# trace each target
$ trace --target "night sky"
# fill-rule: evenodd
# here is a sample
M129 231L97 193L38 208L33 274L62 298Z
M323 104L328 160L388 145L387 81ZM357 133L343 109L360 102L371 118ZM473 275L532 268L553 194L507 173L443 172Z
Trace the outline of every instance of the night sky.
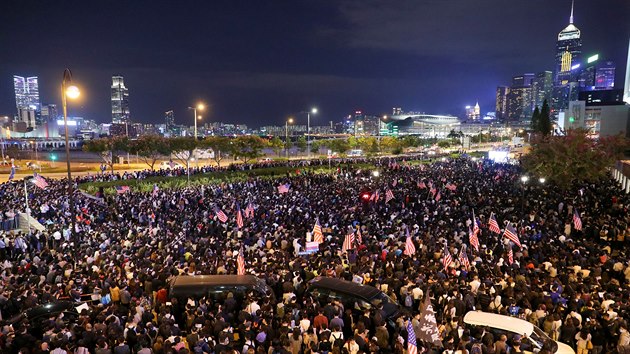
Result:
M177 123L192 124L192 114L185 108L201 99L212 107L203 120L243 123L256 127L265 124L282 124L287 116L317 105L321 113L312 119L312 125L322 125L360 109L372 114L389 114L392 107L437 114L447 113L462 116L464 106L479 100L483 113L494 110L496 85L510 84L511 77L520 73L553 69L556 35L568 24L571 0L417 0L295 1L285 0L131 1L1 0L0 5L0 115L13 115L15 110L12 75L39 76L41 103L60 103L59 85L65 66L73 71L75 83L82 89L82 100L70 106L70 114L105 122L111 121L110 90L112 74L122 74L130 91L131 119L141 122L163 123L163 111L174 109ZM596 53L617 63L617 86L622 88L630 26L630 0L575 0L575 24L581 29L584 55ZM297 120L305 124L305 117Z

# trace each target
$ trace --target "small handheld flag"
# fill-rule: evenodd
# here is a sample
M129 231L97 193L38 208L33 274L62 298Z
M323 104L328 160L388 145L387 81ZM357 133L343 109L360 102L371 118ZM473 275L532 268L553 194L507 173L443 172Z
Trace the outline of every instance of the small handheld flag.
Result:
M245 275L245 261L243 252L243 248L241 245L237 258L237 275Z
M521 248L521 244L517 234L517 232L512 226L509 222L505 229L504 236L513 242L520 248Z
M117 194L124 194L130 192L130 190L129 186L115 186L115 187Z
M312 232L313 236L313 241L321 244L322 242L323 244L323 234L321 226L319 222L319 219L316 219L316 222Z
M494 213L491 213L489 220L489 227L490 231L500 234L501 232L499 225L494 215Z
M48 184L43 177L42 177L36 173L35 172L32 180L35 185L41 189L45 189L48 185Z
M578 231L581 231L582 229L582 222L579 214L575 208L574 210L573 217L573 221L574 229Z
M215 213L218 218L219 219L221 223L226 223L228 219L227 215L221 210L219 208L215 207Z

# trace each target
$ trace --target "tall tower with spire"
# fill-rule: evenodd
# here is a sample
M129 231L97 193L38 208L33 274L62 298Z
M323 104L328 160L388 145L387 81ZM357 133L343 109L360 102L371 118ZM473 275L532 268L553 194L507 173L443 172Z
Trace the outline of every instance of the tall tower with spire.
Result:
M562 30L558 35L556 50L556 60L554 82L555 86L566 85L571 79L571 71L574 65L578 64L581 58L582 47L581 32L574 24L574 0L573 0L571 6L571 12L569 20L569 25Z

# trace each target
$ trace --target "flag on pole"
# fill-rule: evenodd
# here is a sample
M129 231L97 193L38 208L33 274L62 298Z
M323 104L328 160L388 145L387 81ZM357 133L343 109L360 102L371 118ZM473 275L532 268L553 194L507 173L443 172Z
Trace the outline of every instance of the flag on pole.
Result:
M511 246L508 250L507 255L509 265L512 265L514 261L513 256L513 252Z
M473 246L478 253L479 251L479 241L478 236L469 228L469 241L472 248Z
M373 195L374 197L374 202L377 203L380 198L380 194L378 189Z
M41 189L45 189L48 185L48 184L43 177L42 177L36 173L35 172L32 180L35 185Z
M253 218L254 216L254 209L251 203L251 201L246 208L245 211L245 216L249 218Z
M420 189L425 189L426 187L426 185L424 181L421 181L417 183L417 187Z
M237 258L237 275L245 275L245 262L243 248L241 245Z
M159 189L160 188L156 185L158 184L154 184L152 194L153 197L156 197L158 193Z
M478 236L480 232L481 231L477 220L475 216L474 209L473 211L473 234L474 232L475 236Z
M357 243L360 244L362 243L362 237L361 230L359 225L357 225L356 238Z
M408 354L418 354L416 338L414 329L413 329L411 320L407 320L407 332L408 336L407 341Z
M447 270L450 265L452 264L453 260L452 256L448 250L447 245L445 242L444 249L444 255L442 260L442 264L445 270Z
M130 192L130 190L129 186L115 186L115 187L117 194L124 194L128 192Z
M494 213L491 213L489 221L489 227L490 231L500 234L501 232L499 225L494 215Z
M408 228L406 228L406 238L404 254L410 256L415 254L416 250L415 246L409 232Z
M454 184L449 182L445 185L445 188L449 189L451 191L455 191L457 188L458 187Z
M440 201L441 199L441 193L442 192L438 191L436 196L435 197L435 201Z
M239 229L243 228L244 223L243 221L243 217L241 212L240 205L237 205L236 222L237 226Z
M467 256L466 249L464 244L462 244L462 247L460 251L459 258L460 264L467 270L468 270L470 266L470 262Z
M389 189L387 189L386 194L385 202L387 203L391 200L395 198L394 197L393 192Z
M219 219L221 223L226 223L228 220L228 218L226 214L221 210L217 207L215 207L215 213L218 218Z
M513 242L520 248L521 248L521 244L517 234L517 232L512 226L509 222L505 229L504 236Z
M10 181L14 179L16 170L15 165L12 165L11 168L10 174L8 178L9 182Z
M282 194L290 192L289 191L290 186L287 182L287 184L281 184L281 185L277 187L278 191L278 193Z
M321 244L322 242L323 244L323 235L322 228L319 222L319 220L317 217L315 225L312 232L313 236L313 241Z
M426 343L430 343L435 346L442 347L442 342L440 338L434 311L432 307L430 298L430 294L428 292L425 296L425 300L420 314L419 325L420 330L417 338Z
M576 209L574 209L573 217L573 221L574 229L578 231L581 231L582 229L582 224L580 216Z
M351 229L351 232L345 236L345 238L342 246L342 250L343 252L347 252L348 250L353 248L353 245L355 236L353 231Z

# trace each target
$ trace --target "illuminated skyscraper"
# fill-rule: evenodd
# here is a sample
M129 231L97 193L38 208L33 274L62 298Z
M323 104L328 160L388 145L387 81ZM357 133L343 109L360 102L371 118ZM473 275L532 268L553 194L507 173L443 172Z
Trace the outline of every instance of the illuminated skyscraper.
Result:
M571 78L571 71L574 66L580 62L582 49L581 32L573 23L573 2L572 4L569 25L559 33L556 48L556 59L554 84L557 86L567 84Z
M129 104L129 90L125 87L124 82L124 78L121 76L113 76L112 79L111 94L112 116L112 123L123 124L127 123L127 124L131 123L130 117Z
M165 112L165 131L170 133L173 129L175 124L174 115L173 109Z
M503 120L507 118L507 97L509 93L510 88L506 86L498 86L496 92L496 119Z
M627 63L626 70L626 74L624 88L623 100L628 104L630 104L630 41L629 39L628 50Z
M532 82L532 106L541 108L545 100L550 101L552 91L553 87L553 75L551 71L544 71L536 74L536 75Z
M38 77L28 77L14 76L14 86L16 102L16 107L19 111L20 108L29 108L39 112L40 108L40 104L38 85Z

